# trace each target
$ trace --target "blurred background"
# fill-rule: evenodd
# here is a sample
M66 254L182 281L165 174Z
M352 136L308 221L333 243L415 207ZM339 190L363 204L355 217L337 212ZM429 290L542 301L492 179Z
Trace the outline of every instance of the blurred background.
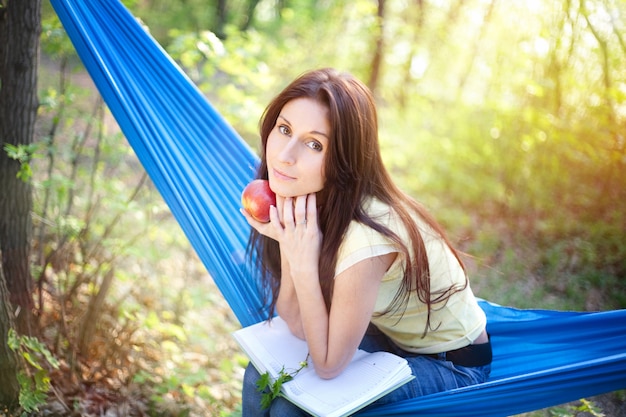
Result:
M294 77L309 69L330 66L352 72L373 90L379 107L381 144L386 164L401 187L425 205L447 229L453 241L464 251L474 292L481 298L514 307L589 311L626 308L626 3L620 0L126 0L126 5L253 149L259 148L257 125L266 103ZM41 415L239 416L241 376L247 360L229 336L239 325L123 137L84 70L47 0L43 2L39 77L39 110L30 166L34 193L32 274L34 279L39 347L32 351L52 381L47 390L28 387ZM530 413L526 416L624 415L624 391Z

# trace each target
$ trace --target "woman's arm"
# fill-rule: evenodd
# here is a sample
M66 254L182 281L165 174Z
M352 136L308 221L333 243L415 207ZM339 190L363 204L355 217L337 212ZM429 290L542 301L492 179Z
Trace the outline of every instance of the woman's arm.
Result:
M300 339L304 339L305 336L303 331L298 300L291 276L290 268L285 256L281 255L281 282L276 305L276 309L279 315L284 319L292 333Z
M396 252L360 261L336 277L330 313L327 314L318 280L315 274L293 273L300 278L294 284L299 301L302 325L317 374L323 378L332 378L338 375L350 362L364 335L372 316L380 283L384 274L394 261Z
M241 212L251 226L255 228L258 232L279 242L281 255L281 277L280 286L276 303L276 309L278 313L286 322L291 332L299 338L304 339L304 335L301 323L298 301L291 276L289 264L287 258L283 253L283 242L280 240L284 230L282 217L286 198L276 195L276 206L270 208L270 223L265 223L259 222L242 208ZM291 198L288 204L292 204Z
M297 197L294 205L286 203L284 207L284 230L280 237L283 257L287 259L294 293L297 298L302 329L317 374L323 378L331 378L339 374L350 362L364 335L369 324L382 278L395 259L396 253L369 258L357 263L335 277L334 288L330 313L327 312L319 280L319 252L322 238L317 223L317 214L314 194L302 197Z
M281 283L277 301L277 309L282 318L286 320L293 334L306 340L316 372L321 378L331 378L337 375L349 364L365 333L373 312L380 282L398 254L392 253L362 260L335 277L334 288L330 312L327 311L320 284L318 268L322 238L317 221L316 194L277 201L279 206L270 209L270 223L259 223L243 212L249 223L261 233L278 241L281 249Z

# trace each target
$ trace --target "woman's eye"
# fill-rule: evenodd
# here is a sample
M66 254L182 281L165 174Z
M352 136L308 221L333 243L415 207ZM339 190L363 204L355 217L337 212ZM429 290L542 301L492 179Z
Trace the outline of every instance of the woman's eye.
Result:
M322 151L323 149L323 148L322 144L317 141L313 140L311 142L310 140L307 144L310 148L316 151Z
M278 128L279 132L282 134L289 136L291 133L291 131L289 127L285 125L279 125Z

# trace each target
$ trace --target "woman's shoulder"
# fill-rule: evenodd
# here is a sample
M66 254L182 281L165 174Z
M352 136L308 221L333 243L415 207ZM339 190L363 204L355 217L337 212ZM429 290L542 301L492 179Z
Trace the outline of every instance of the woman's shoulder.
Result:
M384 236L365 222L357 220L352 220L343 239L349 241L359 241L362 243L369 242L370 245L375 241L379 242L382 238L384 241ZM377 223L387 225L392 215L392 207L379 200L371 197L363 201L362 206L363 213L370 219Z
M363 201L363 209L366 215L376 222L385 226L390 230L399 235L404 236L407 226L398 213L396 207L377 198L370 197ZM420 214L411 207L403 206L408 212L410 216L410 221L416 225L423 239L437 238L439 236L420 215Z
M338 266L340 270L356 262L354 261L391 252L396 251L395 245L392 239L364 222L353 220L349 225L345 233L339 249L338 258ZM366 201L364 201L362 207L365 214L376 222L387 225L391 212L391 208L379 200L371 198Z
M382 217L382 219L389 218L393 215L394 211L393 207L387 203L375 197L370 196L364 199L362 203L362 208L364 213L369 217L378 222Z

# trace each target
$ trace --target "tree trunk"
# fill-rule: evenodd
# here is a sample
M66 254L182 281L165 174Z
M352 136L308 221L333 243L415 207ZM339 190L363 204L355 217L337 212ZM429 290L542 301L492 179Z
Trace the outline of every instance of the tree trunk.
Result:
M8 300L8 294L1 268L0 271L0 415L7 409L11 409L18 404L19 396L19 387L16 376L17 374L17 361L15 353L10 350L6 342L8 337L9 329L13 328L12 312L11 312Z
M477 57L479 53L479 49L491 20L495 6L496 0L492 0L487 8L484 15L482 24L478 35L476 39L474 39L469 58L469 62L467 64L463 73L462 72L458 85L456 102L460 99L470 74L474 66Z
M412 32L411 51L406 60L402 68L403 82L399 87L397 92L398 102L402 111L406 110L408 100L412 93L411 88L412 84L414 84L412 72L413 62L417 52L424 27L425 17L425 7L424 0L417 0L415 5L408 6L405 18L407 19L405 23L408 27L411 27Z
M4 6L0 8L0 99L0 191L0 237L1 261L7 287L14 310L19 312L16 320L18 329L21 333L32 334L31 327L33 308L33 283L29 264L32 227L32 191L30 182L16 178L21 163L8 157L4 149L6 144L17 146L32 144L38 104L37 93L37 76L41 14L41 0L4 0Z
M381 76L381 69L384 53L384 38L385 16L385 0L378 0L377 19L377 28L374 53L371 63L371 73L368 82L368 86L374 95L376 95L379 81Z
M216 11L217 19L215 31L216 36L221 39L225 39L226 35L225 32L225 28L228 22L227 21L228 17L227 14L227 4L226 0L217 0L217 7Z
M243 23L240 28L240 30L244 32L246 31L251 27L254 20L254 16L255 10L260 0L248 0L246 10L246 14L245 19Z

